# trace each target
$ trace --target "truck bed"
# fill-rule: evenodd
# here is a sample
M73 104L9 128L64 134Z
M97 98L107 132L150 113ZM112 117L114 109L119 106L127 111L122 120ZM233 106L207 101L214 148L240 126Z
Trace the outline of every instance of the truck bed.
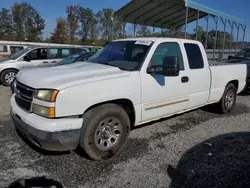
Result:
M218 99L223 95L225 88L229 81L232 81L238 84L238 89L237 93L241 92L244 89L246 81L247 69L246 65L244 64L231 64L220 62L216 62L214 63L209 63L210 66L211 78L210 95L208 103L218 102Z

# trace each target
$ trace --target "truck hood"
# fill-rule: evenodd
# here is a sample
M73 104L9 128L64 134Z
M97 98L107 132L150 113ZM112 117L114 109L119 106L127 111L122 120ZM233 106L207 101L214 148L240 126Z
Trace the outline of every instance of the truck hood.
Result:
M54 67L23 69L18 73L17 78L18 81L26 85L37 89L40 88L56 89L60 90L64 88L70 87L81 84L103 80L121 77L129 76L131 72L120 70L119 68L95 63L81 62L83 63L79 63Z

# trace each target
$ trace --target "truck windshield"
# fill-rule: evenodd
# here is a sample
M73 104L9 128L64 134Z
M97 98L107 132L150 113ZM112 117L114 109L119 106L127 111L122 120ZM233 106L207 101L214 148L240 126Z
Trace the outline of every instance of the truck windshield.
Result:
M67 57L60 61L56 66L58 66L70 64L74 63L75 61L81 57L81 53L77 53L79 54L74 54Z
M134 71L139 70L149 50L152 45L152 41L115 41L108 44L89 59L88 61L95 63L104 64L106 65L118 67L120 69L130 71Z
M9 59L15 60L24 54L31 50L31 48L26 48L24 49L14 53L8 57L11 58Z

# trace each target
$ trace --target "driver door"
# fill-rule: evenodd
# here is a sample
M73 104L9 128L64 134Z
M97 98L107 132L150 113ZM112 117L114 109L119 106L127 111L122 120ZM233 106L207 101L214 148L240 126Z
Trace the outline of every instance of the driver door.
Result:
M48 49L46 48L39 48L35 49L25 55L22 67L24 68L33 67L43 67L50 66L50 63L48 57Z
M159 75L147 73L145 69L141 70L142 98L142 116L141 123L146 122L153 119L157 119L172 115L179 112L183 112L186 108L188 101L188 72L185 67L181 50L180 44L176 42L165 42L159 44L153 54L149 65L163 65L163 61L165 57L178 56L179 67L180 71L178 76L169 76Z

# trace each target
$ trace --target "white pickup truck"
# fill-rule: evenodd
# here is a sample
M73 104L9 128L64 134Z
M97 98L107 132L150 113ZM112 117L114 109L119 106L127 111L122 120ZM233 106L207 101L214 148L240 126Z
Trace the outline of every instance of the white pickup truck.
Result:
M100 161L110 158L119 151L125 144L131 128L148 122L192 110L206 105L213 104L216 111L223 113L229 113L235 105L237 93L242 91L246 84L247 66L242 64L232 64L209 66L205 50L200 42L190 40L167 38L133 38L112 41L90 58L89 62L85 62L57 67L23 70L19 72L13 84L13 94L11 98L11 115L17 130L30 140L34 144L46 150L57 151L72 150L80 146L91 159Z

